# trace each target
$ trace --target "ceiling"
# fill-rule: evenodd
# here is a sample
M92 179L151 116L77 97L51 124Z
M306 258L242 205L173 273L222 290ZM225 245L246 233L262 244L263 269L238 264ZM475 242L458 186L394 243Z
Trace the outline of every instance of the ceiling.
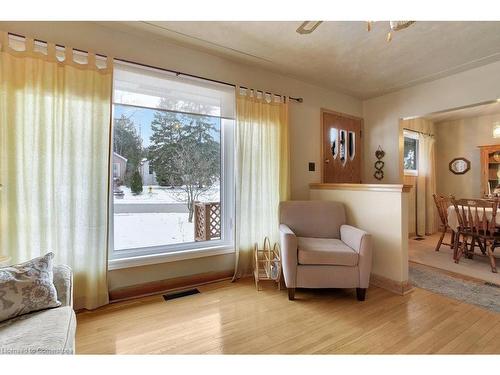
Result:
M489 103L476 105L454 110L439 112L423 116L425 119L433 121L434 123L457 120L466 118L500 114L500 101L497 101Z
M373 22L371 33L367 31L366 22L358 21L325 21L311 34L301 35L295 32L301 21L241 22L148 21L144 22L105 22L106 26L128 30L146 36L158 36L224 57L274 71L295 78L364 99L369 98L500 60L500 22L441 22L419 21L407 29L394 33L391 43L385 40L390 25L387 21Z

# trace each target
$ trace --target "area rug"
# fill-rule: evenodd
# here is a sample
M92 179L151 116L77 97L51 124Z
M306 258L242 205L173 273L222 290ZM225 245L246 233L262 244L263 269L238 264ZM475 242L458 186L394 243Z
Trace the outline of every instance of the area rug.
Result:
M500 313L500 286L493 285L489 285L485 283L472 281L468 281L448 275L432 268L412 263L410 263L409 272L410 281L414 286L461 301L479 306L495 312Z

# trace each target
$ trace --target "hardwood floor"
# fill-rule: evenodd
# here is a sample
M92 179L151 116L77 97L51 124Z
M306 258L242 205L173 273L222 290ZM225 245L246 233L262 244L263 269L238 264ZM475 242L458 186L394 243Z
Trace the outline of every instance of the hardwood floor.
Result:
M223 282L198 287L202 293L165 302L161 296L153 296L109 305L95 311L79 313L76 340L76 350L78 354L116 353L121 354L143 353L160 354L193 353L248 353L300 354L318 353L500 353L500 315L489 311L416 288L414 292L402 297L376 287L368 289L366 302L357 302L354 290L297 290L295 301L288 301L286 290L279 291L266 284L261 292L256 292L252 278L235 283Z

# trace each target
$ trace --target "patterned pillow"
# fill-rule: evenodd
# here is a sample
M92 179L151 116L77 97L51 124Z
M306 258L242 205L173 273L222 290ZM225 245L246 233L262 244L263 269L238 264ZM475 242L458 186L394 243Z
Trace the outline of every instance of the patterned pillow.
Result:
M53 263L54 253L49 253L42 257L39 257L18 265L0 268L0 322L13 317L48 308L57 307L61 305L57 298L57 292L53 282Z

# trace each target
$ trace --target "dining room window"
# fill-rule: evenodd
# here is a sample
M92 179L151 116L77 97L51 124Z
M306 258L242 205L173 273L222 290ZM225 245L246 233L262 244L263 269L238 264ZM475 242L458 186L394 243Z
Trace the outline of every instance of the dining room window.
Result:
M418 154L419 146L418 133L413 131L408 130L404 130L403 134L404 138L403 166L404 172L405 175L416 176L418 175Z

